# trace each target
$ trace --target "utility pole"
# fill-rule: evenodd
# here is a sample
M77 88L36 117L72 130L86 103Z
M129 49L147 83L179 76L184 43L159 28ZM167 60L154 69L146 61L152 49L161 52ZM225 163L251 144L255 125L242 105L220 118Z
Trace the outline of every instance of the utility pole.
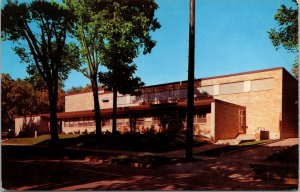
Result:
M194 73L195 63L194 65L195 59L195 0L190 0L190 12L189 33L189 47L188 68L188 87L187 108L187 117L186 138L186 160L191 161L193 158L192 150L193 144L193 126L194 106Z

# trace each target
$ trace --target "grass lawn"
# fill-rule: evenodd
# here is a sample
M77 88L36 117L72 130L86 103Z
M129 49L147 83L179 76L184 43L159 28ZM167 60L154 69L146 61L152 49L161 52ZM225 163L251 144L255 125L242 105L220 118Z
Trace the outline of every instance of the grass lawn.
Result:
M105 134L98 137L92 134L87 135L73 134L60 134L60 142L61 146L66 147L82 148L93 149L98 149L121 150L127 151L150 152L165 152L185 148L185 134L180 134L174 135L157 133L159 134L134 134L126 133L124 134L119 134L114 136L110 134ZM6 141L2 142L3 145L25 145L46 146L50 146L51 142L50 135L43 135L36 138L13 138ZM198 137L194 137L194 146L198 146L203 145L209 143Z
M160 134L120 134L115 136L111 135L102 135L99 139L94 135L84 135L75 139L69 143L72 147L82 148L97 149L106 149L117 150L145 152L165 152L180 149L185 149L185 135L181 134L176 135ZM194 146L198 146L203 145L208 143L199 138L194 138Z
M47 135L43 135L36 137L38 138L31 137L33 138L12 138L7 140L3 142L2 141L2 145L35 145L48 140L49 142L50 138L50 136L48 133ZM70 135L64 134L60 134L59 137L60 139L65 140L63 139L75 138L81 135L79 134L68 134Z
M266 159L266 161L278 161L284 163L291 163L298 164L299 154L299 153L298 149L299 145L295 145L293 146L288 148L273 154Z
M218 157L223 154L229 152L236 151L242 149L243 149L254 146L271 141L269 140L260 140L258 141L250 141L241 143L238 145L231 145L223 147L210 150L198 153L198 155L209 156L213 156Z
M266 158L264 162L251 165L252 169L253 169L257 176L267 180L272 179L285 181L286 180L292 181L298 183L298 153L299 155L298 149L298 145L295 145L273 154L270 156ZM276 165L271 164L276 162Z

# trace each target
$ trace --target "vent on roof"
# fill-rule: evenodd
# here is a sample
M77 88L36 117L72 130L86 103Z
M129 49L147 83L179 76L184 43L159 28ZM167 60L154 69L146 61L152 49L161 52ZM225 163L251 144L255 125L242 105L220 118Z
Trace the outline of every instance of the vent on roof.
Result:
M109 98L104 98L103 97L102 102L109 102Z

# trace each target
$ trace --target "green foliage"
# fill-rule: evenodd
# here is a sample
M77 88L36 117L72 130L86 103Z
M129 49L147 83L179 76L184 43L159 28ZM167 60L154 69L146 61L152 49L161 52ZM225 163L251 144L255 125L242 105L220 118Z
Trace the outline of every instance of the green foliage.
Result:
M281 5L281 6L277 11L274 17L278 24L278 28L272 28L269 32L268 30L269 37L272 41L272 42L276 49L278 49L282 47L289 51L298 53L298 9L297 2L294 0L295 6L287 8L285 5ZM293 66L293 72L295 77L298 78L298 57Z
M87 78L92 79L96 77L98 72L99 66L101 63L101 54L104 42L103 34L101 32L102 22L101 18L102 12L101 14L101 9L95 11L94 7L98 1L88 0L89 1L79 0L65 0L63 1L70 11L73 12L76 18L75 23L75 29L73 32L74 35L80 43L81 47L80 51L82 62L87 64L78 69L78 70L84 74Z
M91 92L92 90L92 88L90 84L86 84L86 86L84 87L78 86L80 87L72 87L66 91L66 94L76 94L80 93Z
M114 92L113 97L113 135L116 131L116 123L117 91L122 94L132 94L137 95L141 93L137 89L145 85L144 84L139 77L133 77L137 66L133 63L133 59L137 57L141 48L143 48L143 54L150 53L152 49L155 45L155 41L151 39L150 32L160 28L160 25L154 15L155 10L158 8L157 4L152 0L134 1L108 0L102 2L105 7L102 12L102 19L101 17L103 27L101 31L102 31L104 38L104 45L102 55L102 63L108 68L108 72L99 73L99 81Z
M123 94L140 95L141 93L138 89L144 86L144 84L139 77L134 77L133 75L136 69L136 65L120 65L114 69L111 69L107 72L100 72L99 75L99 81L109 90L113 90L113 88L117 88L118 92L121 94Z
M17 42L22 45L14 48L15 53L20 57L22 62L29 64L27 70L29 74L34 75L39 74L46 82L52 79L53 81L57 74L61 80L66 79L70 69L78 67L78 47L73 43L66 44L67 33L71 33L74 27L73 24L74 19L72 14L57 3L42 1L34 1L29 4L8 1L2 10L2 24L3 38L10 41Z
M18 115L31 115L37 111L37 105L38 101L35 96L35 92L32 86L27 82L20 79L14 80L7 74L2 74L1 83L1 87L2 91L1 95L2 123L2 130L9 129L14 129L14 118Z
M11 78L9 74L2 74L1 83L1 91L2 89L1 97L2 119L1 118L2 126L2 130L9 129L14 129L14 118L17 116L29 116L35 114L48 113L49 109L48 92L44 89L36 89L34 85L27 79L24 80L20 79L15 80ZM58 111L64 111L64 91L60 88L58 98Z
M79 52L77 45L73 43L67 43L66 38L72 34L73 34L75 17L72 12L59 4L52 1L50 2L43 0L34 1L29 3L18 3L18 1L13 2L8 0L2 9L1 13L3 38L10 41L19 43L20 46L14 48L16 54L18 54L22 62L28 63L27 72L33 76L40 76L44 81L47 86L49 103L50 105L50 128L53 144L56 145L58 140L57 115L57 104L59 81L61 82L66 79L71 69L76 69L80 67Z
M7 140L2 143L4 145L17 145L15 144L24 145L35 145L46 141L50 139L50 135L42 135L35 138L15 138ZM81 135L79 134L62 134L58 137L62 140L67 140L73 138L79 137Z

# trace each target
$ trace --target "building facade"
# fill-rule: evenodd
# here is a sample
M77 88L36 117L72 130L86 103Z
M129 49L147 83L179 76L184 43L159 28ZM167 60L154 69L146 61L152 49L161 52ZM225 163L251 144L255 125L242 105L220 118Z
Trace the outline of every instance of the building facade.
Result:
M298 137L298 81L283 68L273 68L269 69L205 78L195 80L195 97L194 135L201 135L210 139L215 142L224 139L233 139L242 134L252 135L258 140L263 134L265 138L275 139L293 137ZM121 132L139 132L143 133L149 131L154 132L184 130L186 125L187 85L186 81L143 87L141 96L121 95L119 93L117 100L118 106L117 129ZM65 96L65 112L57 114L62 126L62 132L66 133L85 132L91 132L95 131L95 126L93 108L93 96L91 92L71 95ZM99 93L99 100L101 111L101 118L102 131L111 131L112 123L112 92L101 90ZM40 117L44 119L50 117L47 114Z

